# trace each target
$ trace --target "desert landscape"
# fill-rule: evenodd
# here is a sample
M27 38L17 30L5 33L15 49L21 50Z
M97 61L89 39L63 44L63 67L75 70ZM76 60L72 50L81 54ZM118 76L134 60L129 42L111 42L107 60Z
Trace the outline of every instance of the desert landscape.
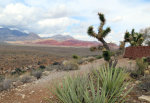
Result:
M99 52L93 52L89 51L89 49L85 47L83 48L75 47L77 48L71 47L59 47L47 46L43 46L21 45L15 45L5 44L1 44L0 47L0 62L1 68L0 70L1 74L10 73L11 71L17 69L15 68L20 68L24 70L27 69L37 68L41 65L42 65L46 66L54 63L55 62L61 62L66 59L72 58L73 55L77 55L85 57L92 56L100 54Z
M0 3L0 103L150 103L150 24L149 13L150 1L146 0L135 0L131 1L115 0L91 0L24 0L5 0Z

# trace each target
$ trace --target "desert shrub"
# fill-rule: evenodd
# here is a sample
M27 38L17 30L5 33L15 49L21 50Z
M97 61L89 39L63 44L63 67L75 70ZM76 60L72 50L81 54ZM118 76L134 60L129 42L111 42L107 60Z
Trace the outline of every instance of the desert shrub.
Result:
M45 68L47 69L45 70L50 71L54 70L54 67L58 65L50 65Z
M58 62L54 62L53 65L60 65L62 63Z
M144 72L147 68L148 67L148 63L146 62L145 58L140 58L136 59L136 66L135 70L131 71L130 76L134 79L138 79L143 76L144 76Z
M98 55L94 58L99 59L103 58L102 57L101 55Z
M24 73L25 73L25 71L19 68L17 68L10 74L15 75L16 74L20 75Z
M3 91L3 84L4 83L0 82L0 91Z
M140 82L141 80L142 82L138 84L138 86L140 90L144 90L146 92L150 92L150 75L146 76L144 76L140 78Z
M90 51L92 51L92 52L97 50L97 47L93 46L94 47L90 47Z
M27 83L31 82L32 77L29 75L25 75L21 77L20 81L23 83Z
M43 70L43 69L47 68L43 65L39 65L41 66L39 68Z
M9 79L5 79L2 83L2 90L7 90L11 88L11 86L12 80Z
M146 76L144 76L140 78L140 81L145 82L150 81L150 75Z
M72 54L72 58L75 59L79 59L79 56L74 54L73 56Z
M150 81L145 81L147 82L142 82L141 85L140 83L138 87L142 90L147 91L145 92L150 92Z
M93 62L95 59L95 57L88 57L87 60L89 62Z
M4 78L5 79L4 75L0 75L0 82L3 82Z
M137 79L139 76L136 71L132 71L130 74L130 75L133 79Z
M143 57L142 59L137 59L136 61L137 71L136 71L138 75L144 75L145 68L146 70L148 66L148 63L144 61Z
M61 70L67 70L65 71L72 70L78 70L79 69L79 65L75 62L71 61L67 61L64 65L63 63L60 68L57 68Z
M150 57L147 57L144 59L145 61L146 62L150 65Z
M38 79L40 79L42 76L42 71L40 70L35 70L37 71L32 71L31 75L32 75Z
M77 62L77 64L81 65L82 64L86 61L82 59L79 59Z
M88 75L82 76L69 77L64 80L63 81L62 83L58 84L55 85L56 89L52 89L52 94L55 96L54 101L60 103L119 103L123 102L127 99L126 95L128 94L131 89L130 89L126 91L124 87L128 86L127 82L124 82L125 79L127 74L121 69L117 68L100 68L100 69L92 71L93 72Z

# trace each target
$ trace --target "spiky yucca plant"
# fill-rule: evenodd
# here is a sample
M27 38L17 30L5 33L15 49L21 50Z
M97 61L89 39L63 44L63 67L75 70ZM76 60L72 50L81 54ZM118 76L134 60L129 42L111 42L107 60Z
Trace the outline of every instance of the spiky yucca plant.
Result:
M106 20L105 19L104 14L100 13L98 13L99 18L101 22L99 28L98 29L98 33L95 32L93 26L91 26L89 27L87 32L89 36L91 36L95 38L101 42L102 43L103 43L104 48L107 48L105 49L110 50L108 45L106 41L104 39L110 32L111 31L110 27L108 27L105 29L103 28L105 24Z
M129 90L125 90L125 87L129 85L128 84L127 82L124 82L127 75L123 69L117 68L99 68L98 70L94 70L88 75L83 76L69 77L65 79L62 83L63 84L56 85L56 89L53 89L53 94L55 98L53 102L52 103L57 101L57 103L121 103L125 101L126 101L127 97L125 96L129 93L130 89Z
M142 33L138 33L134 31L134 30L133 28L130 34L128 31L125 33L124 40L125 44L126 42L130 43L131 46L141 46L144 41L144 35Z

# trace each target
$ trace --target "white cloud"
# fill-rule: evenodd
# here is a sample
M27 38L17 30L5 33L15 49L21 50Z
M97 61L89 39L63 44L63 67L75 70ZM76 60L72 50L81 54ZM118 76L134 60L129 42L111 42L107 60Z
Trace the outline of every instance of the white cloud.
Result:
M89 37L88 36L86 32L89 25L94 25L96 31L97 29L99 24L99 20L97 14L97 12L102 12L105 14L106 18L107 21L106 26L110 26L113 31L108 35L108 39L105 40L118 42L123 38L123 34L127 29L130 30L135 27L136 31L137 31L142 28L150 26L150 12L149 14L150 6L150 2L145 3L140 0L135 0L131 1L127 0L128 2L121 0L25 0L21 1L17 0L0 0L1 4L0 5L0 26L6 26L14 28L18 28L22 30L32 31L36 33L40 34L40 36L46 36L53 34L53 35L60 34L69 34L77 38L87 40L96 40Z
M54 35L55 34L37 34L41 37L50 37Z
M80 21L76 20L66 17L62 17L64 18L58 18L50 19L46 19L39 21L38 20L38 24L39 28L45 30L42 32L46 33L50 32L56 34L62 33L61 34L65 32L68 26L75 24L78 24L79 22Z
M123 19L123 17L122 16L118 16L114 18L109 21L116 23L114 22L117 22L124 20Z
M65 27L75 23L80 23L76 20L74 20L67 17L64 17L62 18L49 19L45 19L38 22L39 25L44 28L47 27L54 27L58 26Z
M0 25L8 26L12 26L21 27L21 26L25 27L29 26L29 22L30 24L36 22L34 21L38 20L38 12L36 11L37 9L33 7L28 7L22 4L18 3L16 4L10 4L8 5L4 8L3 9L0 13Z
M88 36L89 35L73 35L74 38L80 40L91 41L95 41L97 40L93 38Z

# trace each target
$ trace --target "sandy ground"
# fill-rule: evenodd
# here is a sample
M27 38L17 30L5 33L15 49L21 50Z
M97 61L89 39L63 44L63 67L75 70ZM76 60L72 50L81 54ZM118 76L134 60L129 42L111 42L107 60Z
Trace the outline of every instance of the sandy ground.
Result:
M89 72L90 70L98 67L103 64L104 64L104 60L102 58L101 60L97 60L92 63L87 64L85 65L81 65L80 68L81 68L80 70L65 72L67 71L58 72L54 71L52 72L47 76L45 76L40 79L36 81L31 83L25 84L14 89L0 93L0 103L46 103L45 100L45 99L50 97L50 90L49 90L51 86L54 82L63 78L68 75L72 75L81 73L81 74ZM118 65L119 66L121 66L129 68L134 64L133 60L131 64L130 64L128 59L120 59Z

